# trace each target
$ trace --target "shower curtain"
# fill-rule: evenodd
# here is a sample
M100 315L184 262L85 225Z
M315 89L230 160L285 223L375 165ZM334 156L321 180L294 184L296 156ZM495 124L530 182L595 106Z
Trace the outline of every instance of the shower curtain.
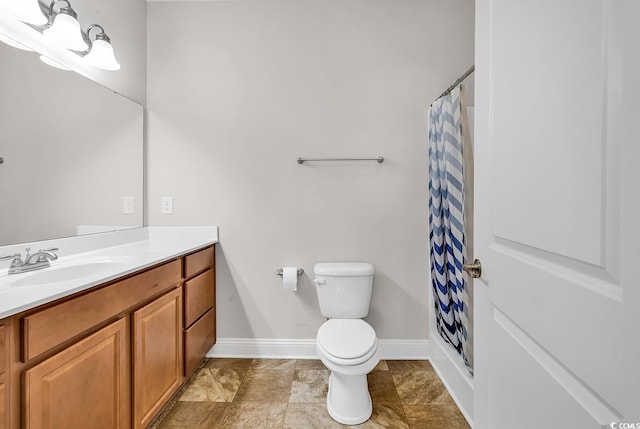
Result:
M429 110L429 150L429 231L432 290L435 304L436 328L445 341L452 345L462 357L468 369L472 373L471 351L469 341L469 301L466 289L468 281L462 269L466 253L464 227L465 222L464 209L465 199L463 145L463 131L460 86L448 94L434 101Z

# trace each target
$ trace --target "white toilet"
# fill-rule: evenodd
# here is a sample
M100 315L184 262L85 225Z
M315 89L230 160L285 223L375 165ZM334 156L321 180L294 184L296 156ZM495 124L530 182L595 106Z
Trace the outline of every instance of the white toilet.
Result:
M330 319L318 329L316 341L317 351L322 362L331 372L327 397L327 408L330 415L337 422L348 425L354 425L362 423L369 419L372 413L372 403L368 388L367 375L379 363L378 342L374 329L361 318L366 317L369 310L372 292L374 269L370 263L317 263L314 268L316 288L321 314Z

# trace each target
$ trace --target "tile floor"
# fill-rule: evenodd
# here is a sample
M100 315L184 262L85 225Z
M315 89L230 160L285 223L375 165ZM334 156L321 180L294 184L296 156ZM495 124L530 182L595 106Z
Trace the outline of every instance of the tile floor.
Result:
M322 428L347 428L331 419L326 410L326 397L329 372L319 360L236 359L209 359L177 397L177 401L150 427L154 429L193 429L226 428L270 429L283 428L307 429ZM367 377L374 406L373 414L370 420L361 425L348 427L364 428L423 429L469 429L469 426L428 361L382 361Z

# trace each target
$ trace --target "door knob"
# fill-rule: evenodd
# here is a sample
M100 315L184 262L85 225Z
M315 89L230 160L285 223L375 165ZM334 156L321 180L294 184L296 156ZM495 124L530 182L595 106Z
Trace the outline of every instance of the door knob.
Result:
M472 278L478 278L481 276L482 266L481 268L481 263L479 259L475 259L473 263L469 264L463 264L463 270Z

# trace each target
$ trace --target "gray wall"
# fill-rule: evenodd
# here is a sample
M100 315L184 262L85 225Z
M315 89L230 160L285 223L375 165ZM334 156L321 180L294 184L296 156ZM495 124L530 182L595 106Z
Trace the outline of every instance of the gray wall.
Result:
M227 2L153 2L148 4L148 218L150 225L219 225L221 242L218 248L218 337L302 339L313 338L322 320L311 281L313 264L322 261L370 261L377 268L369 321L382 339L426 339L428 335L427 152L426 139L427 109L434 98L473 63L473 0L388 0L252 0ZM385 163L333 164L296 164L296 157L380 156L385 156ZM283 291L275 269L292 264L306 269L296 293ZM160 215L160 197L174 197L174 215Z

